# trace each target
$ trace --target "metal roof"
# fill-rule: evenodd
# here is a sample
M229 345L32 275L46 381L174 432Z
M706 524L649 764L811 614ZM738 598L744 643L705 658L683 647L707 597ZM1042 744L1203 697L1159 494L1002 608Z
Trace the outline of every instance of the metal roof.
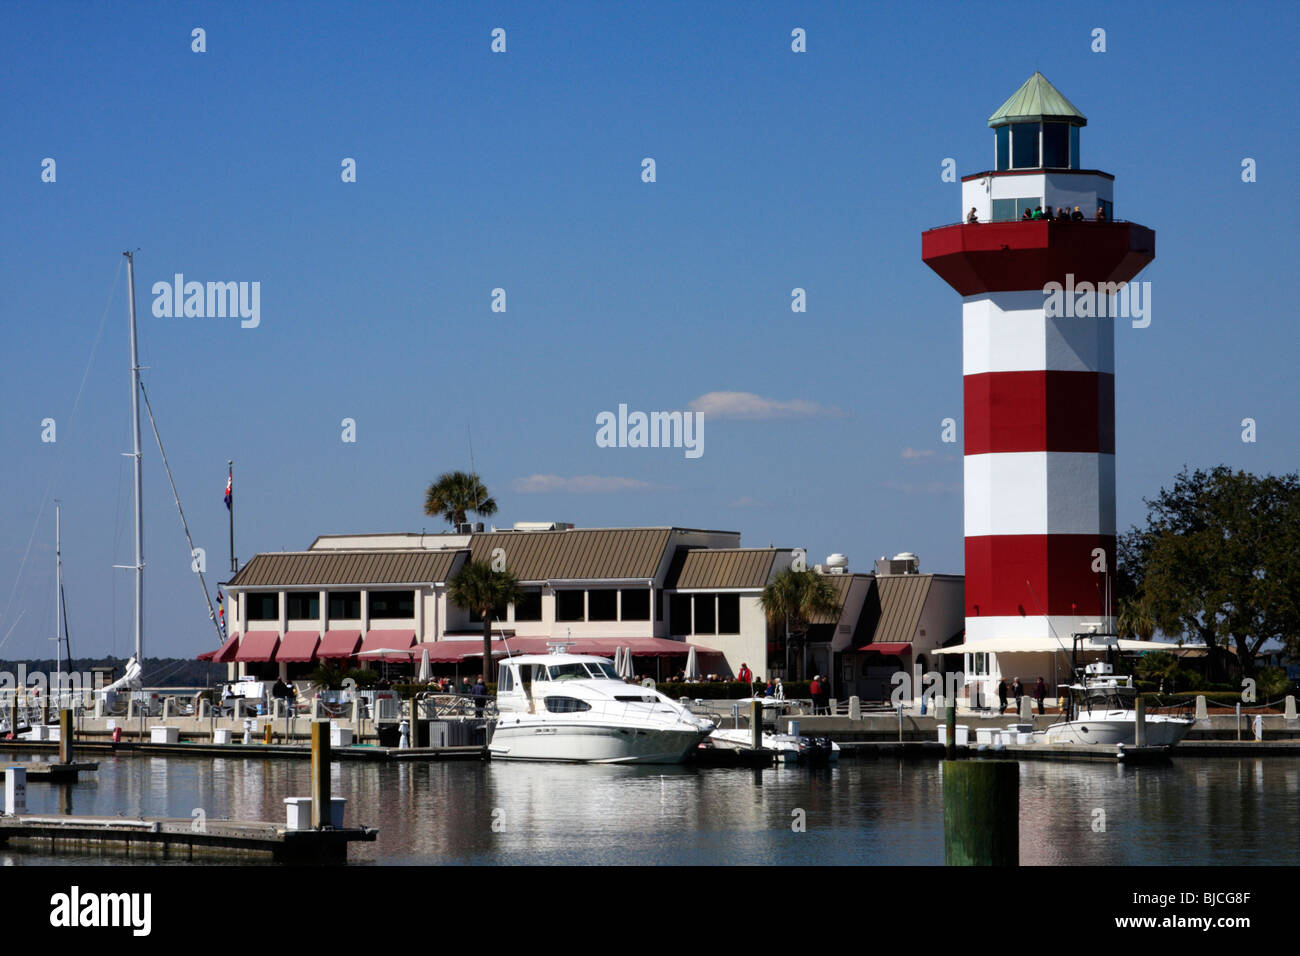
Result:
M1086 117L1037 70L988 120L988 127L996 127L1021 122L1050 121L1064 121L1080 126L1087 125Z
M721 589L762 589L768 584L778 548L730 549L680 549L665 579L665 588L690 589L714 588Z
M845 613L848 609L847 602L851 587L855 579L860 576L869 577L869 575L859 575L855 573L823 574L824 579L830 583L836 594L836 601L840 606L839 613L832 615L815 615L807 622L812 625L827 624L836 624L843 619Z
M494 549L503 549L506 570L522 581L610 579L652 579L656 577L672 533L673 528L642 528L638 529L576 529L529 532L492 532L474 534L470 541L470 560L492 562Z
M898 575L881 575L876 578L880 607L880 616L871 643L888 643L911 642L915 636L934 576L927 574L902 574Z
M433 583L446 581L457 558L466 552L455 550L436 551L416 550L328 551L265 553L257 555L231 578L226 586L233 588L399 584Z

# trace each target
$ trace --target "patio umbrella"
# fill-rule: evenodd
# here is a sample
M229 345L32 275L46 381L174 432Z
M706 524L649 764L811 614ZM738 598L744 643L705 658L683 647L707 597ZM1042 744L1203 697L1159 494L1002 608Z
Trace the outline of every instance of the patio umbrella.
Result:
M429 652L426 647L422 653L421 663L419 670L418 679L422 682L426 682L430 680L432 676L431 664Z
M624 648L623 659L624 676L628 678L633 678L635 674L632 658L631 647Z
M613 660L614 668L617 674L621 677L623 676L622 649L621 647L616 647Z
M689 680L698 680L700 676L697 659L696 648L691 646L688 653L685 670L685 677Z

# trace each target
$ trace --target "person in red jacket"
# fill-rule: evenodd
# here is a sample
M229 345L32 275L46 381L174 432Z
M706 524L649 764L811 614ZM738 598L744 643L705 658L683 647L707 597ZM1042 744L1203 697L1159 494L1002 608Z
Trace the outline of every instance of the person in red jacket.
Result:
M748 668L747 663L742 662L742 665L737 676L737 680L744 683L752 683L753 679L752 671Z
M822 689L820 681L820 674L815 676L809 687L809 692L813 705L813 714L818 713L820 706L820 701L822 693Z

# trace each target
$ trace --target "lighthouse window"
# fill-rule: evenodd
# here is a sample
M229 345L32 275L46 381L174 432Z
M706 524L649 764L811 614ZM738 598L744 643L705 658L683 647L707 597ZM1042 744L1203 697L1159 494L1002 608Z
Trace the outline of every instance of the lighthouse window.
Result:
M1003 126L995 128L996 150L996 170L1003 171L1010 169L1010 126Z
M1066 168L1069 163L1069 149L1070 145L1069 126L1063 123L1046 123L1043 127L1043 159L1042 166L1050 168Z
M1002 199L993 200L992 221L1016 221L1021 219L1026 209L1031 210L1043 205L1043 200L1037 196L1028 198Z
M1076 126L1070 126L1070 168L1075 169L1080 168L1080 129Z
M1012 125L1012 166L1017 169L1030 168L1035 168L1039 166L1039 144L1041 123L1027 123Z

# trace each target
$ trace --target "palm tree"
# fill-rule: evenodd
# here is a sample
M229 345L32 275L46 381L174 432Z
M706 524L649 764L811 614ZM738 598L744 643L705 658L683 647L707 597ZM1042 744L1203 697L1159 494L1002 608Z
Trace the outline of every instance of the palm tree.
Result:
M787 671L789 666L790 641L802 645L812 618L820 616L837 616L841 609L835 589L823 575L811 570L798 571L787 568L765 588L760 597L760 603L770 623L785 620Z
M1119 637L1150 641L1155 632L1156 625L1152 614L1145 601L1131 596L1118 600L1116 625Z
M485 681L491 681L493 677L491 650L491 625L498 610L522 599L523 592L516 577L508 571L494 571L489 561L472 562L467 562L448 582L448 595L455 606L479 613L483 620L483 673Z
M467 521L467 513L473 512L486 518L496 513L497 505L485 486L476 474L455 471L443 474L427 488L424 509L425 514L441 516L455 528Z

